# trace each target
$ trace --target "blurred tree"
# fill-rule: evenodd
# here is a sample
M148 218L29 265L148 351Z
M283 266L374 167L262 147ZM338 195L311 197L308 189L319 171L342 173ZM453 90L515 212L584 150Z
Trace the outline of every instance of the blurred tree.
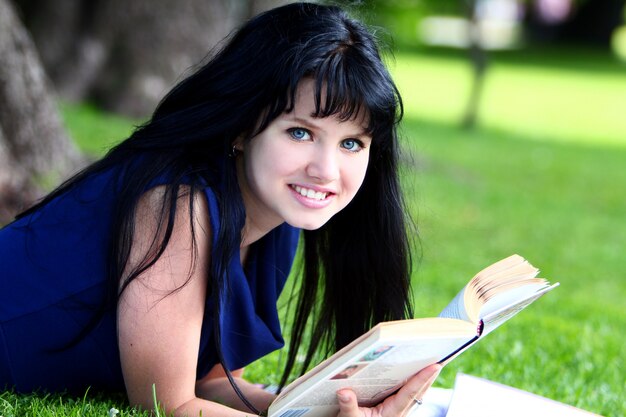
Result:
M483 94L484 86L484 81L488 67L488 58L481 38L480 21L477 10L477 0L465 0L465 15L468 21L469 56L472 66L473 75L471 89L467 101L462 121L462 127L466 129L471 129L476 128L480 106L480 101Z
M84 159L66 135L59 117L51 88L42 67L34 45L23 25L16 15L13 5L7 0L0 0L0 79L0 224L7 222L20 210L30 204L40 196L40 184L49 180L56 181L65 177L83 163Z
M107 109L132 116L143 117L150 113L183 72L199 61L240 22L261 11L288 2L284 0L179 0L175 2L163 0L16 0L39 49L45 66L61 95L72 100L91 100Z

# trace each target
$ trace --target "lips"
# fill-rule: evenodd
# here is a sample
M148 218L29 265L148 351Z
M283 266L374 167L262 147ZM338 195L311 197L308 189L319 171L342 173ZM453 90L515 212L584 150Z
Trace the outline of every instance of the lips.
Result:
M320 201L325 200L328 196L328 195L333 193L327 192L317 191L313 189L308 188L297 185L290 185L291 188L304 197L315 200Z

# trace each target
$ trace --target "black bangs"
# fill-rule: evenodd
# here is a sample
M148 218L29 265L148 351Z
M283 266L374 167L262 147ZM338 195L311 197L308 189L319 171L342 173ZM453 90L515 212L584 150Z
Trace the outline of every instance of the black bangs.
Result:
M327 117L333 115L344 121L355 119L361 114L369 117L369 113L368 109L363 109L363 95L354 87L354 83L346 69L344 56L340 53L334 53L329 56L318 69L315 79L315 109L314 117Z

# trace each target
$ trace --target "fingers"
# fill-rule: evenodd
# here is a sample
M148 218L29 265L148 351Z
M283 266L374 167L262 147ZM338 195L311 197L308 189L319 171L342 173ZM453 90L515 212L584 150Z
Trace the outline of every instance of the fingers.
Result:
M393 408L391 415L405 415L409 408L413 406L417 400L421 400L426 391L433 383L439 374L442 366L438 364L434 364L425 368L408 380L406 384L398 391L392 404L390 404Z
M410 378L402 388L394 395L388 398L382 403L375 407L370 409L366 408L361 409L358 404L356 395L351 389L342 389L337 392L339 411L336 417L363 417L362 411L366 411L365 415L391 417L402 416L406 416L410 408L415 404L417 400L421 400L426 391L430 387L437 377L442 367L440 364L434 364L425 368Z
M361 412L360 412L355 392L347 389L337 391L337 395L339 407L339 412L336 417L361 417Z

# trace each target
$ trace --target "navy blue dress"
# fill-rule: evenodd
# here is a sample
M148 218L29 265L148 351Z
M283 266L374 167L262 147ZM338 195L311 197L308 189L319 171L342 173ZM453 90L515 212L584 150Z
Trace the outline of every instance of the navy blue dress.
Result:
M95 328L73 345L69 345L89 322L105 294L106 282L106 251L111 237L112 207L116 200L117 176L113 169L85 180L77 187L54 200L36 212L0 229L0 389L14 387L17 391L26 392L38 389L84 393L87 388L111 391L124 391L124 385L119 356L115 310L107 311ZM231 296L222 308L222 349L228 369L238 369L283 346L276 304L290 270L296 250L299 230L284 223L251 246L244 272L237 252L229 265ZM213 336L213 304L207 300L200 341L197 377L201 379L218 361ZM217 231L220 217L215 194L208 186L204 191L208 204L212 228Z

